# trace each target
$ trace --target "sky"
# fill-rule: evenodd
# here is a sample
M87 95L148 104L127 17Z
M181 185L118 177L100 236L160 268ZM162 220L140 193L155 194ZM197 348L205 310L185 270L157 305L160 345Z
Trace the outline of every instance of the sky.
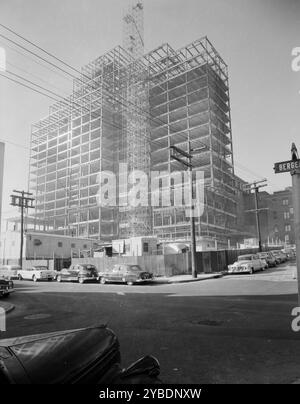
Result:
M300 0L144 0L145 22L145 53L166 42L176 49L188 44L201 37L207 36L229 66L229 71L234 157L236 174L248 181L267 178L269 186L265 190L272 192L291 185L291 178L289 174L274 175L273 170L274 162L289 160L291 143L295 142L300 147L300 73L292 70L292 49L300 46ZM57 56L78 69L112 48L122 43L122 14L128 0L0 0L0 22ZM13 189L27 189L28 181L29 152L31 125L47 115L52 100L0 77L0 141L7 141L6 146L3 198L3 217L14 215L14 210L9 204L9 196ZM6 50L7 70L23 76L62 95L68 95L72 88L72 81L64 74L46 66L33 56L25 57L25 52L17 48L0 36L0 46ZM0 27L0 34L21 43L21 41Z

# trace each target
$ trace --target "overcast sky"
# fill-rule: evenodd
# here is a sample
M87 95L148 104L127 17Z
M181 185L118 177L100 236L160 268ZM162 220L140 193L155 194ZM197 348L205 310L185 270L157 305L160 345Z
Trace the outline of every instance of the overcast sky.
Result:
M269 191L277 190L291 185L290 174L274 175L273 170L274 162L289 159L291 142L297 142L300 149L300 73L291 71L292 49L300 45L300 0L144 0L145 10L145 52L149 51L165 42L169 42L172 47L179 48L203 36L207 35L229 66L234 155L237 174L248 181L266 177L269 181ZM77 68L89 62L122 42L122 12L127 0L0 0L0 22L43 47ZM0 140L6 140L21 146L6 144L6 152L3 203L4 216L13 215L12 209L9 205L9 196L12 190L27 188L29 156L29 148L31 124L46 116L52 100L0 78ZM62 95L71 93L72 82L64 75L44 67L32 55L29 59L0 36L0 46L6 48L7 60L7 69L25 77ZM15 37L0 27L0 33L18 41Z

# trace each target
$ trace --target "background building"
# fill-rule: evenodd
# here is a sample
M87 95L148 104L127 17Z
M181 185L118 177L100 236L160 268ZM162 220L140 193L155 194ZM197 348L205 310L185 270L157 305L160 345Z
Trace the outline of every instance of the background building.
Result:
M268 236L270 240L274 240L276 242L282 242L288 244L295 244L294 214L292 196L292 189L293 188L289 187L284 190L275 192L268 197L269 207L268 217L269 221L269 232Z
M36 232L32 230L32 223L28 223L27 230L24 235L24 239L23 258L27 260L37 259L50 260L57 258L62 259L71 259L71 257L92 256L93 250L98 248L98 245L96 241L92 239L71 237L43 232ZM20 227L20 218L11 218L6 220L5 228L0 235L0 262L5 264L8 263L19 263L21 234Z
M144 55L143 26L143 4L139 0L124 14L124 48L119 46L82 68L81 75L74 81L73 92L70 97L50 107L49 115L32 126L31 150L30 187L36 198L36 207L34 217L39 228L43 222L46 230L65 235L108 240L154 235L163 240L187 240L190 236L189 218L184 209L159 206L154 209L147 207L130 208L122 203L127 194L120 186L121 197L116 207L99 207L97 196L99 189L98 172L109 170L118 175L120 163L127 163L128 174L137 169L149 175L150 170L163 171L169 174L184 167L170 157L170 146L176 146L187 151L189 142L193 150L193 170L203 170L205 178L205 209L202 217L196 219L196 235L216 240L219 246L224 247L241 236L237 221L240 190L237 185L241 182L234 173L228 71L227 65L206 36L176 51L167 43Z
M261 229L262 244L295 244L294 222L292 196L292 189L289 187L284 190L275 192L272 195L267 192L260 192L258 195L258 200L259 208L262 209L259 213ZM248 238L257 238L257 234L255 212L248 212L256 208L255 207L254 194L244 193L244 214L241 216L243 225Z

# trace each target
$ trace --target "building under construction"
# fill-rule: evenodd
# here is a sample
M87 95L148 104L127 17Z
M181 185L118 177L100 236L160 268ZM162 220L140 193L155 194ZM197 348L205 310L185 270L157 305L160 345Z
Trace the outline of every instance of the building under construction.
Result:
M204 214L196 220L196 236L210 236L224 243L237 236L237 179L234 174L228 77L227 66L206 36L176 51L167 43L143 56L142 15L143 9L142 2L137 2L124 17L125 35L124 47L119 46L101 56L83 68L79 77L75 79L71 96L50 107L49 116L33 125L31 141L30 187L36 198L35 218L37 228L63 234L107 240L154 234L165 240L184 240L190 237L189 219L184 208L159 206L154 208L140 206L133 208L122 203L122 196L116 206L99 206L97 196L99 189L99 172L112 171L118 175L120 163L127 163L128 173L139 169L148 175L151 170L169 172L182 170L182 165L171 158L170 147L174 145L186 151L188 142L195 151L193 155L193 169L205 171L205 205Z

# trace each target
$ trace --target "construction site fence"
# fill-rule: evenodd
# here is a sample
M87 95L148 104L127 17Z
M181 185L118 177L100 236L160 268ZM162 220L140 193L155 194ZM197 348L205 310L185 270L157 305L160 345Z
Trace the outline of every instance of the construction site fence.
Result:
M54 270L59 271L63 268L68 268L71 264L94 264L99 272L103 272L110 269L117 264L132 264L139 265L142 269L150 272L157 276L167 276L167 277L185 274L191 274L192 270L191 259L191 252L186 253L164 255L130 256L99 257L95 258L91 257L83 258L70 258L62 259L62 258L38 260L23 260L23 268L28 268L34 265L42 265ZM226 271L228 266L236 261L238 256L257 253L259 249L243 249L241 250L223 250L199 252L196 253L196 268L198 273L210 273ZM8 260L7 264L17 264L19 260Z

